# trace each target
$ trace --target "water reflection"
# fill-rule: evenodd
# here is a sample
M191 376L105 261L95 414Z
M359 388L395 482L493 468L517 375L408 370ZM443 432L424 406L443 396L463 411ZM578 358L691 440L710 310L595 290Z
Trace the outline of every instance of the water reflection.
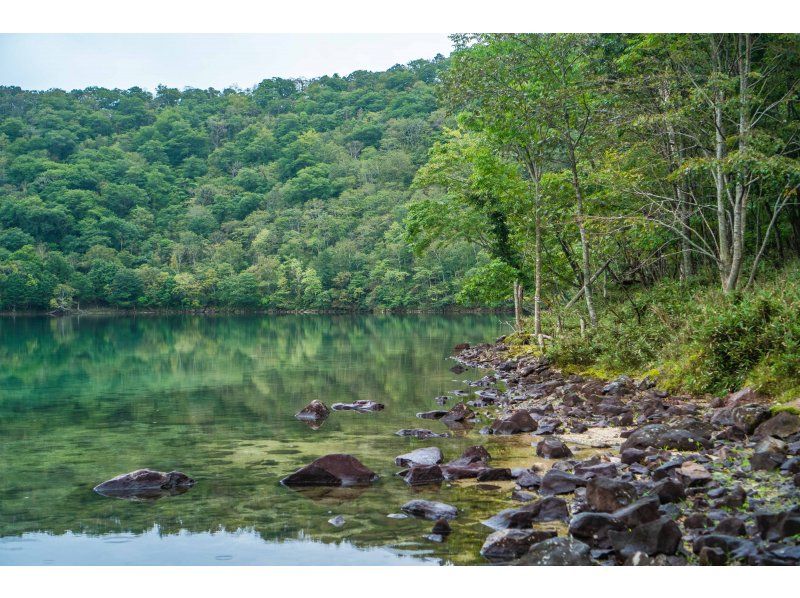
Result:
M193 533L182 531L172 534L164 534L156 526L142 534L113 534L97 536L68 532L64 534L30 533L17 538L0 538L0 563L11 565L207 565L438 565L438 560L422 554L409 554L378 547L357 547L345 540L333 543L324 543L305 537L277 541L264 539L254 529Z
M474 429L462 429L447 437L420 439L395 435L398 429L426 427L439 434L449 431L441 422L416 419L415 413L437 408L434 399L455 389L470 390L464 380L480 378L484 372L451 373L450 349L456 342L486 342L503 331L498 316L365 316L175 317L0 319L0 538L3 542L0 563L9 563L15 546L26 546L26 558L41 561L67 555L75 562L150 562L154 550L170 564L212 553L203 542L220 544L217 556L242 554L224 544L249 546L272 559L300 562L317 558L344 562L354 557L389 559L409 551L441 562L476 563L486 530L477 522L506 505L503 492L478 492L459 484L410 489L395 473L394 457L420 446L438 446L450 460L471 444L488 443L499 464L531 456L530 439L485 439ZM350 452L381 477L377 484L346 495L331 491L310 495L279 486L279 479L324 454ZM198 482L189 493L145 501L117 500L97 495L91 489L103 480L140 468L185 472ZM386 518L413 496L457 504L463 513L446 543L434 545L427 539L431 523ZM293 416L314 398L327 403L369 400L386 404L385 410L371 413L335 412L315 431ZM118 545L100 550L104 538L136 538ZM327 521L339 514L348 522L338 529ZM249 532L218 534L219 530L257 530L257 544ZM171 548L153 548L163 539Z

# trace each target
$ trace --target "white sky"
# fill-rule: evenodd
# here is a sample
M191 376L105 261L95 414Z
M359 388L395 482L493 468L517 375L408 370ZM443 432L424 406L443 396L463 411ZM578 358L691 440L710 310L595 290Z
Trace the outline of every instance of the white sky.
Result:
M181 88L185 86L222 89L234 85L247 89L266 77L310 77L335 74L346 75L356 70L381 70L419 58L431 59L438 53L449 55L451 47L447 34L356 34L334 33L306 34L280 33L276 34L0 34L0 85L15 85L27 89L59 88L68 90L90 86L125 88L137 86L152 90L159 84Z

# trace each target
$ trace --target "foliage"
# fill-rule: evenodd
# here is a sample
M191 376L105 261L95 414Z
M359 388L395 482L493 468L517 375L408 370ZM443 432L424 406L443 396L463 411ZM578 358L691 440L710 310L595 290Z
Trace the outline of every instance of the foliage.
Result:
M441 56L378 72L357 71L346 77L326 76L311 80L266 79L250 90L178 89L159 87L154 94L138 88L34 92L12 87L0 87L0 310L57 309L92 306L182 308L366 309L440 307L451 305L475 256L465 241L441 248L433 255L415 256L403 241L402 221L411 197L409 185L446 119L437 106L434 87L446 61Z

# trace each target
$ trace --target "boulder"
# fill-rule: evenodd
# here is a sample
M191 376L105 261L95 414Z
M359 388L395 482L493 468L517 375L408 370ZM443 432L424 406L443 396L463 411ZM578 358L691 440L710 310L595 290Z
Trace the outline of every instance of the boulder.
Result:
M383 410L386 407L382 404L369 400L358 400L351 403L335 403L330 407L334 410L352 410L362 412L370 412Z
M427 429L401 429L396 432L395 435L406 437L413 437L419 439L440 438L447 437L450 435L446 433L439 434Z
M574 492L576 488L585 486L587 482L584 478L577 476L555 469L550 469L543 478L539 487L540 494L545 495L564 494Z
M684 482L686 486L698 486L703 485L711 481L712 477L711 473L702 465L693 461L686 461L677 469L677 473Z
M711 444L708 438L696 433L686 430L671 428L663 424L649 424L635 430L620 447L620 452L631 448L644 449L652 447L660 449L684 451L695 450L699 448L710 448Z
M769 541L778 541L788 537L800 534L800 508L781 512L756 512L755 517L757 530L762 539Z
M429 466L441 463L443 457L441 451L438 447L427 447L420 448L396 457L395 464L400 467Z
M587 542L590 546L607 545L609 531L621 531L625 529L625 524L610 514L606 513L596 513L587 511L574 516L570 522L569 529L569 533L573 536L583 541Z
M652 556L658 554L674 555L681 544L682 535L679 527L674 521L667 517L663 517L656 520L642 524L629 531L618 531L610 529L607 533L612 545L619 558L623 560L639 552Z
M407 484L414 486L440 483L444 480L444 476L440 466L435 465L424 465L411 467L403 476Z
M178 494L186 491L195 484L195 480L180 472L175 471L167 472L161 472L148 469L142 469L117 476L94 487L94 491L102 495L124 498L157 498L169 494Z
M364 465L356 458L347 454L331 454L319 458L281 480L281 484L288 486L348 486L367 485L378 479L378 475Z
M658 519L660 515L659 509L660 505L660 501L657 496L650 496L641 499L612 513L613 517L619 520L629 527L634 527Z
M487 537L480 551L481 556L493 561L506 561L518 558L527 552L531 546L537 543L556 536L556 532L548 530L516 529L506 529L494 532Z
M708 516L704 513L694 513L687 516L684 520L683 524L686 529L704 529L710 526L710 520Z
M635 487L630 483L605 477L597 477L592 479L587 483L586 490L586 498L587 502L592 509L602 512L611 513L629 505L635 502L637 498L637 493Z
M319 422L325 419L329 416L330 412L326 405L322 402L318 400L314 400L295 415L296 418L304 421Z
M679 502L685 499L686 497L684 486L680 483L672 479L667 478L656 483L648 493L649 494L658 496L662 504L673 503Z
M704 548L717 549L721 550L724 554L735 559L746 559L756 553L756 548L753 542L742 538L728 535L712 533L713 534L702 535L696 538L692 545L693 552L698 555L702 552Z
M413 516L435 521L440 519L451 520L456 518L458 510L453 506L444 503L420 499L416 499L406 503L400 508L403 512Z
M771 436L782 439L789 437L800 432L800 416L788 411L782 411L759 425L754 432L754 436L759 438Z
M516 484L521 488L529 489L532 488L539 488L542 482L542 477L536 473L532 471L523 471L516 479Z
M750 465L753 470L764 470L768 471L778 468L786 459L787 446L785 442L773 437L768 437L759 441L756 445L753 453L750 458Z
M746 536L747 534L746 527L744 521L736 517L727 517L718 523L713 533L731 536Z
M529 566L585 566L594 564L590 555L590 547L584 543L569 537L559 537L546 540L533 545L515 564Z
M523 410L517 410L510 415L501 419L497 419L491 424L490 429L493 434L504 435L532 432L537 429L537 423L532 418L528 412Z
M586 478L587 480L596 477L615 477L619 474L616 465L612 463L596 463L584 462L575 465L574 470L575 475Z
M536 453L539 457L551 459L560 459L574 456L572 452L564 442L557 438L553 437L542 439L536 446Z
M565 501L559 498L550 497L516 508L506 509L487 520L483 521L484 525L496 530L507 529L526 529L531 527L534 522L557 521L566 521L569 517L567 505Z
M640 449L634 448L630 448L620 452L621 463L630 465L636 463L642 463L647 455L646 451Z

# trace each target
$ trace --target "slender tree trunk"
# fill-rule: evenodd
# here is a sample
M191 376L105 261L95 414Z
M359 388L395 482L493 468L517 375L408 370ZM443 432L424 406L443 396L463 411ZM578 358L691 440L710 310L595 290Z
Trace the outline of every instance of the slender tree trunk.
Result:
M572 182L576 197L576 216L580 237L582 253L582 259L581 268L583 292L587 308L589 318L589 322L592 327L596 326L597 322L596 312L595 312L592 293L590 247L588 236L585 226L584 215L583 195L578 175L577 166L574 148L570 139L567 143L568 149L568 154L572 175Z
M514 283L514 290L513 288L514 298L515 324L515 328L518 332L522 330L523 308L522 308L524 296L524 289L521 281L517 280Z
M676 201L676 207L682 232L680 236L681 252L681 279L687 280L692 274L691 248L687 237L689 230L689 213L688 196L684 180L680 179L673 185L673 191ZM669 159L673 172L679 168L683 161L683 146L677 139L674 126L667 115L667 122L666 126L667 132ZM670 109L670 91L666 79L661 86L661 94L664 105L664 111L668 113Z
M722 166L722 161L725 155L725 144L723 112L724 93L719 82L715 82L714 95L715 151L716 162L714 168L714 175L716 190L718 248L720 276L724 290L728 291L726 281L729 275L731 262L730 251L730 242L727 217L725 186L725 177ZM719 77L722 73L719 43L716 35L711 35L711 48L714 72L715 76Z
M734 204L731 265L729 274L725 283L725 292L733 292L737 287L744 257L744 247L749 186L747 180L749 174L743 165L737 174L737 180L734 193ZM747 33L738 35L739 91L739 112L738 145L740 156L746 152L749 139L750 127L749 77L750 71L751 37Z

